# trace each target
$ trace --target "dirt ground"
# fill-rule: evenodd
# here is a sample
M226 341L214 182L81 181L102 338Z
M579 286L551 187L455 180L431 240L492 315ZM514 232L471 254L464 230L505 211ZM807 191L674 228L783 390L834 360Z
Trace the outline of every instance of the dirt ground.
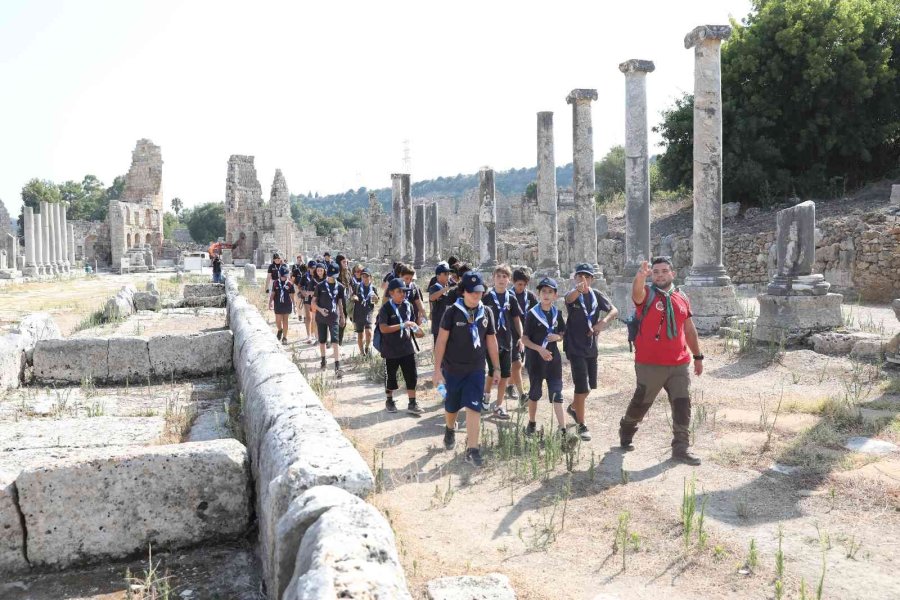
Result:
M422 598L426 581L439 576L501 572L509 577L520 599L543 599L774 598L778 579L783 598L799 598L801 585L812 598L824 572L822 598L900 598L900 453L864 454L843 448L848 438L862 435L900 444L900 379L897 372L801 349L761 348L741 351L737 342L712 337L702 340L707 372L693 379L693 433L695 450L705 461L696 469L669 461L671 430L669 405L661 395L635 437L636 451L624 454L618 449L617 426L634 388L633 356L629 354L624 327L602 334L599 389L590 395L587 421L594 438L566 455L550 440L516 453L512 439L525 418L518 410L510 424L483 418L482 439L487 465L479 471L462 462L463 435L457 435L457 450L447 453L442 446L443 409L430 385L430 337L419 355L419 400L426 410L420 419L405 415L402 397L396 415L384 412L384 390L375 381L381 360L356 357L355 336L350 332L342 350L347 373L341 381L334 380L331 359L325 372L318 369L318 348L301 343L303 326L293 319L290 338L295 360L377 474L378 490L372 499L393 524L411 589ZM888 307L854 306L856 316L882 324L885 334L900 329ZM682 507L692 483L696 491L692 529L686 538ZM546 432L552 431L549 406L540 404L538 417ZM571 380L567 378L564 395L571 399ZM702 506L702 536L697 530ZM776 566L780 546L781 576Z

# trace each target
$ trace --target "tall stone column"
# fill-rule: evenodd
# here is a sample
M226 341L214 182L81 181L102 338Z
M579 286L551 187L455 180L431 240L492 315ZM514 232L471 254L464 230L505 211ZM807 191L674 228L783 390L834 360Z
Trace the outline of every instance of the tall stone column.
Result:
M44 273L50 275L55 274L55 266L53 262L51 246L51 236L52 218L51 211L49 207L50 202L41 202L42 249L42 255L44 263Z
M491 271L497 264L496 227L496 197L494 175L493 169L483 166L479 171L479 213L477 217L478 225L478 252L481 271Z
M71 270L75 265L75 247L74 228L74 224L67 223L67 252L69 259L69 266Z
M63 202L59 204L60 218L60 246L62 250L62 262L65 272L70 272L70 267L71 259L69 255L67 237L68 228L67 225L67 211L68 203Z
M422 203L415 205L413 230L414 252L414 259L413 263L415 268L419 269L424 266L425 261L426 243L426 206Z
M734 290L723 263L722 224L722 113L720 48L723 40L727 40L731 33L731 27L726 25L703 25L696 28L686 35L684 42L686 49L694 48L695 57L693 175L693 258L691 270L685 280L684 290L691 299L695 325L701 333L714 333L729 317L740 313Z
M574 243L574 263L585 262L591 264L599 278L600 268L598 264L596 222L595 183L591 102L598 99L597 89L575 89L570 92L565 101L573 106L573 174L576 227Z
M35 252L35 263L36 273L38 276L45 273L44 267L43 256L42 229L43 229L42 220L42 214L33 211L34 246Z
M557 194L554 149L553 124L553 112L538 112L537 118L537 197L538 213L534 222L537 234L538 250L538 259L536 278L547 277L559 277L558 224Z
M402 174L392 174L391 221L391 235L392 241L391 254L391 258L394 262L403 260L405 245L405 235L402 199Z
M426 234L428 261L436 263L441 260L441 254L439 224L439 211L437 201L428 204L426 210Z
M404 262L408 263L412 262L414 257L413 228L413 213L411 197L410 174L401 174L401 198L403 217L404 230L405 234L404 239L404 247L403 258Z
M57 203L48 203L49 232L50 238L49 242L51 267L53 275L61 272L59 261L58 232L59 223L58 222L58 207Z
M33 277L37 275L37 270L35 260L34 220L33 208L26 206L23 211L23 229L25 245L25 261L23 275L29 277Z
M626 105L625 110L625 193L626 197L625 216L625 260L623 273L615 278L611 288L614 303L625 317L630 316L634 309L631 293L631 283L642 261L650 259L650 205L646 74L655 71L655 66L652 61L632 59L619 64L619 69L625 76Z

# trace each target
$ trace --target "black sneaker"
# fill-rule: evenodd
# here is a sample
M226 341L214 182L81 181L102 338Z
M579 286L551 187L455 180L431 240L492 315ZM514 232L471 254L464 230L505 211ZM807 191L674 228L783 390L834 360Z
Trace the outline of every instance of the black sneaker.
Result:
M481 414L484 415L491 413L491 401L489 396L483 396L483 400L481 410Z
M577 416L577 414L572 404L569 404L566 409L566 413L577 423L578 423Z
M524 430L524 435L529 438L535 436L537 432L536 427L536 422L529 422Z
M282 331L280 328L277 332L276 337L279 342L282 338Z
M620 440L620 449L625 452L629 452L634 450L635 448L632 442L628 441Z
M483 464L483 459L480 452L480 448L469 448L466 452L464 461L478 468L480 468Z
M408 403L407 409L407 413L414 416L420 416L424 411L417 403L414 399Z
M701 463L701 459L686 449L673 449L672 454L672 459L678 462L692 466L699 466Z
M388 413L396 413L397 409L396 404L394 400L390 398L388 398L385 403L385 407Z
M592 437L586 425L584 424L579 424L577 427L577 432L579 436L582 441L591 441Z
M323 371L326 367L327 360L325 357L321 357L320 362L320 369L323 369Z
M519 396L519 404L520 408L523 408L527 406L529 401L529 398L527 394L524 393Z
M455 443L455 430L450 428L445 427L444 442L444 446L446 450L453 450Z

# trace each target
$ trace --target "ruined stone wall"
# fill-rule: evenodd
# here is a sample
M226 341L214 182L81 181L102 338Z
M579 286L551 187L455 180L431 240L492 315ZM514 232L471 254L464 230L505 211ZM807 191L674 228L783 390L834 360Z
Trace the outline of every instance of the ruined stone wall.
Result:
M132 248L149 245L155 258L161 257L163 241L163 211L152 207L146 204L111 200L109 206L107 218L109 233L109 240L111 251L111 265L118 265L121 258Z
M74 226L75 254L75 261L83 260L87 264L93 266L95 259L98 265L109 266L112 260L109 227L108 222L77 220L69 220L68 223Z
M133 152L131 166L126 176L124 189L120 200L124 202L144 204L159 211L164 211L164 204L162 186L162 160L160 147L154 144L148 139L141 139L137 143Z

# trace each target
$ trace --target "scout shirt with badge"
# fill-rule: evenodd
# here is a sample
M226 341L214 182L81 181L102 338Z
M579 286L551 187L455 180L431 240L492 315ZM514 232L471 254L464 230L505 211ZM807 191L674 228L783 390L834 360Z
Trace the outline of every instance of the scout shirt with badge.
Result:
M416 353L412 340L413 332L406 327L398 331L389 333L381 333L381 346L379 351L384 358L401 358ZM389 298L382 306L375 323L391 326L412 321L413 307L407 300L396 306L393 299Z
M431 311L430 315L431 321L431 331L433 335L437 335L439 331L441 320L447 309L451 304L450 299L450 294L446 293L441 295L436 301L430 301ZM434 283L431 284L427 290L429 295L448 288L450 284L441 284L435 280Z
M354 323L361 323L370 322L370 318L377 303L378 297L374 284L365 285L361 281L356 285L354 293L360 300L353 304L353 319Z
M647 314L643 319L635 342L635 362L644 364L672 366L690 363L692 355L686 343L684 324L692 315L690 302L686 295L673 285L669 292L664 292L652 286L647 286L647 295L644 302L636 306L636 314L642 314L645 302L650 302Z
M445 310L441 323L441 328L447 330L449 334L441 368L451 375L463 375L473 371L485 369L487 352L486 345L486 336L496 334L493 313L480 302L476 308L470 309L465 306L463 298L459 297L456 302Z
M291 314L293 311L293 297L296 292L294 284L289 280L282 281L279 277L273 283L273 306L275 314Z
M315 286L314 296L317 308L328 309L327 317L323 315L318 310L315 315L317 323L330 324L337 323L339 319L337 307L339 303L343 303L345 298L345 293L344 286L336 280L330 284L327 279L320 282Z
M552 361L545 361L536 350L526 347L526 362L529 373L534 369L540 369L545 370L549 367L558 367L561 374L561 356L556 342L551 342L547 338L552 333L562 336L566 333L566 324L562 314L553 303L550 311L544 311L539 303L532 307L526 316L523 334L532 342L545 348L552 353L553 357Z
M601 318L601 312L608 312L613 308L610 300L601 292L590 287L587 293L579 294L573 303L567 303L567 327L564 342L564 349L567 356L594 358L598 357L597 338L590 332Z
M490 309L494 316L498 346L499 350L511 350L514 339L513 334L513 319L518 316L520 321L524 318L523 314L512 290L508 289L503 293L498 292L493 288L485 292L482 301L484 305Z

